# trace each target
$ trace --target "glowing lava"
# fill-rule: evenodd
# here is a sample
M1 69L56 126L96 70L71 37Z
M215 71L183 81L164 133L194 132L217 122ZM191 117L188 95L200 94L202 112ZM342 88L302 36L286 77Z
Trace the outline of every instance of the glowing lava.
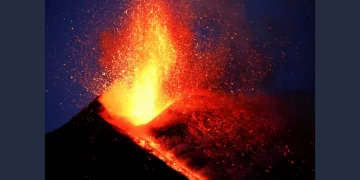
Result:
M170 71L175 64L178 57L178 53L169 26L170 22L166 8L160 1L155 2L141 3L129 10L130 16L128 28L123 31L119 35L111 38L121 38L121 42L115 47L115 58L111 61L117 61L124 67L114 69L113 71L118 71L123 78L115 83L107 92L102 95L101 102L110 112L113 116L123 117L129 120L135 125L142 125L147 123L169 106L174 101L174 97L170 97L165 88L164 84L169 78Z
M206 18L193 16L186 11L187 3L180 3L181 8L169 8L175 5L163 0L135 0L126 13L126 18L115 32L106 32L102 34L101 41L102 53L100 63L113 80L112 84L101 96L99 100L105 108L102 117L133 139L135 143L147 150L165 162L171 167L192 180L213 178L214 174L200 171L207 168L192 162L201 155L214 164L212 166L229 172L221 173L235 177L236 170L244 165L238 165L241 159L235 157L240 151L251 152L249 156L254 156L259 152L252 147L267 141L262 136L267 129L257 135L253 131L260 132L262 127L273 127L262 121L258 122L248 113L243 113L243 107L236 107L230 98L223 98L214 96L217 92L210 92L209 89L216 89L220 80L227 58L226 54L229 50L225 45L235 38L237 33L228 33L229 24L204 13ZM217 40L211 36L201 35L192 31L189 24L198 24L210 21L225 29ZM188 134L184 137L172 132L163 135L162 130L174 126L177 132ZM210 34L214 33L215 29L205 25ZM247 56L251 51L244 49L244 53L238 52ZM251 74L263 74L254 70L250 69ZM194 99L189 97L196 93L201 94ZM238 131L250 135L243 136L237 135ZM176 144L177 139L182 139L182 144ZM189 108L197 110L185 112ZM210 168L207 171L219 171ZM221 43L225 38L230 40ZM186 125L186 130L180 129ZM214 113L213 117L207 116ZM184 145L189 147L184 150ZM228 66L234 66L234 62ZM247 82L243 78L241 82ZM226 82L222 84L234 84ZM182 149L184 153L178 153ZM224 160L231 157L232 160Z

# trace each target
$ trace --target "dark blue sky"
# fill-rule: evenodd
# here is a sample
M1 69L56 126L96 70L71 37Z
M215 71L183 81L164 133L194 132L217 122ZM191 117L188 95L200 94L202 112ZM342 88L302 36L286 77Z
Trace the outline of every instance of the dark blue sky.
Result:
M297 91L303 91L314 92L314 0L245 0L245 5L247 21L260 22L251 24L250 28L254 35L260 37L255 43L260 44L271 41L272 45L271 53L276 65L271 75L268 79L267 88L268 92ZM85 89L81 85L70 81L72 66L67 66L70 60L76 59L76 53L74 56L74 49L79 48L74 43L76 38L83 35L85 31L92 29L91 24L84 24L90 19L99 19L92 25L101 24L106 24L105 21L112 18L102 18L113 16L111 8L117 8L99 1L96 5L87 3L86 0L46 0L46 95L46 132L51 131L63 125L80 111L80 107L84 106L91 100L91 96L79 103L78 94L86 94ZM96 45L96 39L88 41L87 45L92 43ZM102 26L97 27L96 32L101 31ZM292 42L284 46L280 42ZM91 55L95 63L97 55ZM287 56L282 56L283 51ZM89 11L97 12L91 14ZM81 47L82 49L91 47Z

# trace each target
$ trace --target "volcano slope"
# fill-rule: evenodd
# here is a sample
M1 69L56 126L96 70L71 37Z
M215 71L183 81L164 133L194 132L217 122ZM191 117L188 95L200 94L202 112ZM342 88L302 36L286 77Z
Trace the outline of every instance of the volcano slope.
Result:
M173 170L160 160L142 149L135 144L126 136L116 131L112 126L102 119L98 114L101 108L101 104L96 99L92 102L65 125L54 131L47 134L45 138L46 180L59 180L72 179L76 180L87 179L99 180L126 179L143 179L147 178L162 179L186 179L184 176Z
M314 95L302 93L283 93L270 96L268 102L254 96L249 99L258 99L252 103L245 104L248 108L260 113L259 108L265 109L265 111L276 111L281 120L275 121L277 132L269 131L273 124L267 124L254 120L237 128L222 128L218 126L236 127L236 123L230 121L217 124L207 123L210 127L204 128L210 117L221 117L212 111L206 110L190 110L184 113L165 111L162 116L166 116L171 123L157 123L159 117L145 126L150 126L152 135L166 148L170 150L178 157L186 160L191 168L202 169L202 173L211 179L314 179ZM187 179L170 168L163 162L134 143L129 138L118 131L99 116L99 112L103 108L96 98L89 106L84 109L68 123L62 127L46 135L46 179L98 179L102 180L113 179L143 179L147 178L162 179ZM263 116L275 117L266 113L262 113ZM236 136L231 132L235 129L238 134ZM193 121L200 118L204 119L201 121ZM204 134L209 129L210 133ZM257 135L252 135L253 130Z

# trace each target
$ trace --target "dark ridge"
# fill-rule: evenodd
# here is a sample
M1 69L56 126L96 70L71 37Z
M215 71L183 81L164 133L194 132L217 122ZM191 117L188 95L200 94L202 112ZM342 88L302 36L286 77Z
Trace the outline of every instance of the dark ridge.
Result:
M99 117L98 112L102 105L96 100L94 100L68 123L62 127L50 133L46 134L45 138L46 144L46 180L75 180L88 179L94 180L149 179L187 179L182 175L170 168L165 163L136 145L126 136L119 133L109 124Z

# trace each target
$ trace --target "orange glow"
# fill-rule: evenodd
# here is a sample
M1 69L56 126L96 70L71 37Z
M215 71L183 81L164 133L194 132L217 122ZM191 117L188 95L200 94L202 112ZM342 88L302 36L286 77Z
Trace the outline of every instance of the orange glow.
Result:
M206 180L207 178L195 172L186 166L186 163L185 163L181 161L176 157L174 155L171 151L167 151L160 147L162 146L154 140L149 136L144 136L142 137L136 137L135 136L134 141L143 148L150 151L151 153L166 163L168 166L181 173L185 176L191 180Z
M221 42L225 39L233 40L237 35L227 30L231 25L207 15L206 11L197 17L189 10L188 1L171 2L163 0L134 0L130 7L125 12L125 17L121 22L121 26L113 32L106 31L102 35L100 44L102 52L99 64L106 70L103 74L112 83L104 85L104 92L99 99L104 108L101 116L107 121L129 136L137 144L165 162L169 166L184 175L191 180L198 180L213 179L210 172L202 172L208 167L194 167L190 162L191 152L180 155L175 151L182 149L172 144L170 137L158 138L153 130L170 124L176 124L176 120L172 121L173 115L185 122L187 129L187 138L183 138L186 144L195 145L200 152L217 162L214 166L219 166L230 173L243 166L235 163L243 163L235 159L224 161L231 155L224 155L230 143L233 151L243 150L254 144L262 144L264 138L260 135L245 142L245 138L236 135L236 130L247 131L251 132L262 127L272 127L265 123L260 123L250 118L250 113L244 113L242 108L236 107L230 98L215 97L221 93L215 91L223 81L219 78L227 75L223 73L227 62L229 49L226 45L230 43L229 41ZM217 22L225 31L217 38L203 36L193 32L191 28L193 24L203 24L211 32L216 30L205 25L208 21ZM245 49L238 54L257 59L255 51ZM256 62L245 62L252 66L247 71L257 75L266 73L255 73ZM212 147L223 148L223 152L219 153L205 145ZM209 112L215 114L220 117L206 117ZM237 81L250 82L242 76ZM208 143L203 146L196 143L201 142ZM234 60L228 67L234 66ZM240 145L239 141L244 141L244 145ZM190 95L198 97L193 100ZM222 85L233 84L233 81ZM191 117L183 117L185 113ZM201 38L204 42L195 39ZM207 170L212 172L218 170ZM223 156L224 160L219 161ZM238 43L243 43L239 39ZM244 62L248 58L243 58ZM199 131L203 135L198 135Z
M141 147L148 150L175 170L181 173L191 180L207 179L199 174L187 167L185 163L174 156L171 151L165 149L149 134L148 129L140 125L146 125L165 110L179 98L179 94L188 86L186 83L191 83L189 76L191 69L187 68L188 61L192 56L192 44L193 38L190 29L181 21L175 19L167 6L166 2L158 0L151 0L149 1L135 1L133 5L129 10L125 12L128 16L127 23L121 30L115 33L104 33L102 37L102 43L103 53L100 62L113 77L117 77L110 87L106 92L102 94L99 100L105 108L106 115L102 114L103 118L123 131L127 134Z
M122 47L117 50L121 52L119 58L124 58L118 61L127 61L128 67L121 69L127 73L125 78L119 81L114 83L112 87L102 96L101 101L107 110L108 109L113 116L124 117L131 121L135 125L142 125L147 123L169 106L174 100L165 91L163 82L167 81L170 70L176 62L177 58L177 51L173 42L169 28L169 21L165 7L160 3L149 3L145 4L138 4L132 10L128 27L130 27L122 37L132 37L128 39L124 38L122 43L126 48Z

